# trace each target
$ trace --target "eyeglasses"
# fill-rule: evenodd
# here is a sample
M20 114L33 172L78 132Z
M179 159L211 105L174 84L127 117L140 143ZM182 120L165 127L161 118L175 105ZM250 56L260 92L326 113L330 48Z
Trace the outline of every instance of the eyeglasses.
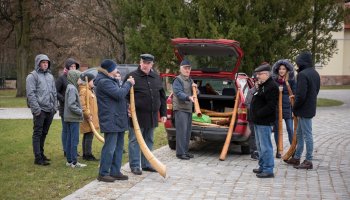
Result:
M257 72L257 75L268 74L267 72Z

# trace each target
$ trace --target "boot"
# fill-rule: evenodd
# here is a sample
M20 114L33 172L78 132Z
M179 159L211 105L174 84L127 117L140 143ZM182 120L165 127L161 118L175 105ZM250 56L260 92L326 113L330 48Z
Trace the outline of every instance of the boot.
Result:
M286 162L288 164L296 166L300 165L300 159L296 159L292 157L293 158L291 158L288 160L284 160L284 162Z
M294 168L299 169L313 169L313 165L311 161L304 160L303 163L297 166L294 166Z

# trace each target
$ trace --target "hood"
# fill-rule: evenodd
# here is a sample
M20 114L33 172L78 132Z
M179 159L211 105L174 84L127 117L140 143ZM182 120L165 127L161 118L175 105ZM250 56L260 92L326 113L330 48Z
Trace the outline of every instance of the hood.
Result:
M36 56L35 59L35 64L34 68L37 72L40 68L40 65L39 67L40 62L46 60L44 61L48 61L48 70L50 70L51 64L50 60L47 55L43 54L40 54Z
M78 80L80 77L81 72L77 70L69 70L67 77L68 83L74 85L78 90Z
M69 68L72 64L76 64L76 69L79 69L80 65L77 61L72 58L68 58L65 62L65 67L68 71L69 69Z
M272 70L273 76L274 78L278 77L278 72L280 65L282 65L286 66L287 69L289 74L289 80L293 80L294 78L294 68L293 64L286 59L282 59L280 60L279 60L273 65Z
M100 80L105 79L105 78L112 79L112 80L114 79L109 76L108 77L108 73L107 70L104 69L100 67L99 68L98 66L97 71L98 72L96 78L94 80L94 85L97 86Z
M299 72L307 68L315 67L314 66L312 56L313 55L309 52L303 52L299 54L296 59L296 64L298 65L298 69L297 71Z

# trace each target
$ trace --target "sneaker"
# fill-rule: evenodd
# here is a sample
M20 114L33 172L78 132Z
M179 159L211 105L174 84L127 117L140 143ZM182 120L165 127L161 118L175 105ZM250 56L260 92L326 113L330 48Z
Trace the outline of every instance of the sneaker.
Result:
M294 168L299 169L313 169L313 165L311 161L304 160L303 163L302 163L299 165L298 166L294 166Z
M119 175L111 175L112 178L114 178L114 180L128 180L128 176L127 175L123 175L121 172Z
M66 162L65 166L66 165L68 167L70 167L72 163Z
M84 164L78 162L75 164L71 163L70 167L71 166L73 168L82 168L87 166L88 165Z
M115 180L116 179L110 176L103 176L99 175L97 178L98 181L107 182L114 182Z

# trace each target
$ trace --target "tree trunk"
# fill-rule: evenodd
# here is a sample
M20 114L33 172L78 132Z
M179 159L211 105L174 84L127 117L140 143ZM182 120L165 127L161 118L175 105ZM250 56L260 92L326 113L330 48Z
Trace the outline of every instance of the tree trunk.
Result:
M26 95L26 90L25 92L26 84L26 77L30 70L31 71L33 65L31 57L32 59L30 48L30 16L31 6L32 0L18 0L18 8L17 12L18 12L19 19L15 27L16 37L16 55L17 87L17 92L16 97L22 97Z

